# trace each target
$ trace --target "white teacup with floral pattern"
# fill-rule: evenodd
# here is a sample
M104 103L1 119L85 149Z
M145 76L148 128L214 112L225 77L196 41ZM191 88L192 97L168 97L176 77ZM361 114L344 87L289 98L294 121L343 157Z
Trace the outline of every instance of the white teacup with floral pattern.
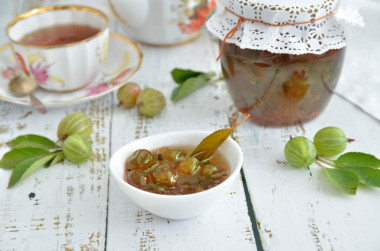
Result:
M110 6L114 14L122 23L126 24L129 32L138 40L143 43L158 46L163 46L183 44L196 38L200 35L202 26L204 25L208 17L212 13L216 6L216 0L108 0Z
M109 32L107 16L102 12L96 9L86 6L64 5L57 5L38 8L19 15L9 23L6 31L11 43L14 54L14 59L18 66L19 70L17 74L21 73L35 78L41 87L47 90L60 92L75 91L89 84L95 79L97 74L107 60ZM100 30L96 34L79 41L64 44L46 45L33 45L26 43L21 39L26 35L45 28L66 25L85 25Z

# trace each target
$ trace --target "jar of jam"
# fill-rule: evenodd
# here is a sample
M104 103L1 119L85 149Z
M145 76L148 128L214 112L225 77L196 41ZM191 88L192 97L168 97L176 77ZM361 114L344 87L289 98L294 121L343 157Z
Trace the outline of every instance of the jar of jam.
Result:
M307 121L319 115L326 106L337 83L342 68L345 49L333 49L319 55L315 54L307 54L297 55L272 53L267 51L247 49L242 49L233 44L226 44L221 60L222 69L228 88L229 92L238 111L244 114L250 114L252 120L260 124L278 126L295 124Z
M220 58L222 69L230 94L237 109L243 114L250 114L253 121L263 125L272 126L280 126L297 124L314 118L320 114L328 104L339 78L343 63L345 51L345 40L343 27L335 17L337 6L337 0L319 0L303 1L302 5L293 5L298 1L282 0L222 0L221 10L208 21L207 25L209 30L220 38Z

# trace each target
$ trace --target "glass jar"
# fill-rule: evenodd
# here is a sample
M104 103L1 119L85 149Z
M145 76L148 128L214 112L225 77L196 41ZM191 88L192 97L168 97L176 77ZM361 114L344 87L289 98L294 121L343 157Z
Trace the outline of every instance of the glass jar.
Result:
M273 126L279 126L292 125L305 122L318 116L328 104L339 78L342 68L346 46L345 27L342 17L349 13L354 16L355 11L342 4L340 0L244 0L221 0L217 12L208 21L206 25L209 31L220 40L220 52L217 59L221 59L222 69L234 104L241 113L251 115L250 119L262 125ZM361 16L355 16L357 20Z
M226 43L224 49L221 61L223 73L226 80L229 92L238 111L244 115L249 114L251 115L250 119L262 125L277 126L292 125L307 121L319 115L324 109L330 100L333 91L338 81L341 71L345 52L345 48L329 50L322 54L306 54L298 55L273 53L263 50L243 49L232 43Z

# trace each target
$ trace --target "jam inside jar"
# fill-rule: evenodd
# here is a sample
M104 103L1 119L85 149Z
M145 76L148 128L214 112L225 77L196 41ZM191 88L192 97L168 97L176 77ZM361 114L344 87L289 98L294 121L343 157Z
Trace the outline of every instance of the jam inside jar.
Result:
M226 43L221 60L223 73L226 80L229 92L238 111L244 115L249 114L251 115L250 119L257 123L267 126L281 126L297 124L314 118L322 112L330 100L333 91L338 81L341 71L345 52L345 48L339 49L333 49L319 55L315 54L307 54L297 55L272 53L264 50L243 49L236 45L231 43Z

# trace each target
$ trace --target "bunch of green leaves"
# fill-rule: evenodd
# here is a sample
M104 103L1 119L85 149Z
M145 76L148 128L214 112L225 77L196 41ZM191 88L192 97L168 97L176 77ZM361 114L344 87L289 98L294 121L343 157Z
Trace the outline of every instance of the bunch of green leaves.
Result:
M192 71L194 70L176 68L171 71L171 75L173 79L178 85L172 92L171 98L173 101L177 101L185 97L206 85L214 83L223 77L216 77L216 73L213 71L207 72Z
M8 188L12 187L18 182L22 180L38 169L43 166L47 168L64 159L62 149L57 147L55 143L46 137L30 134L19 136L6 144L13 149L4 154L3 158L0 161L0 168L7 169L12 169L13 171L8 184Z
M357 191L359 184L363 184L366 185L380 188L380 160L374 156L366 153L358 152L349 152L339 156L338 158L334 160L317 154L316 163L323 168L331 182L340 190L347 194L351 195L355 195Z
M58 142L56 143L45 137L31 134L19 136L11 141L7 142L7 145L12 148L9 152L5 153L0 161L0 168L13 170L8 184L8 188L12 187L18 182L22 180L38 169L43 166L47 168L66 158L72 162L78 164L83 162L91 158L92 148L88 138L92 132L93 128L93 124L91 120L86 114L80 113L71 113L62 119L58 126L57 130Z
M310 165L315 162L323 169L334 186L345 193L351 195L355 195L357 191L359 184L363 184L380 188L380 160L374 156L366 153L356 152L350 152L343 154L346 148L347 144L354 141L353 139L348 139L343 130L337 127L330 126L320 129L315 135L313 141L305 137L301 136L291 138L285 146L284 152L286 158L290 164L296 167L305 167Z

